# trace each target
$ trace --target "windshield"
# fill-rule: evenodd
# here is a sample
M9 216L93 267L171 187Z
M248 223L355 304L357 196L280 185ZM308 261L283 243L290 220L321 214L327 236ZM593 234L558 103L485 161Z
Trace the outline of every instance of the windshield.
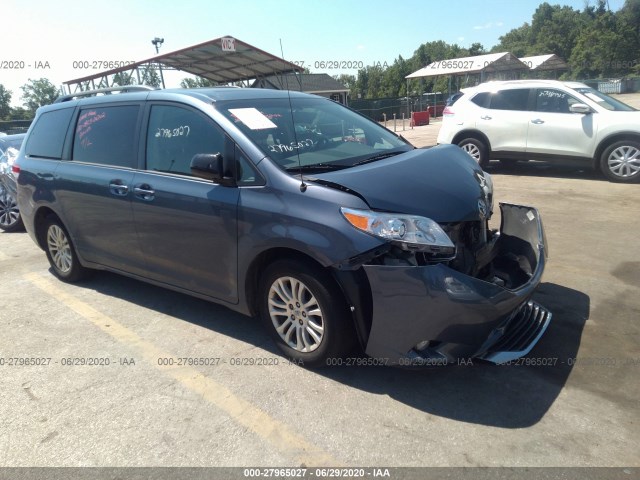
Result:
M607 110L616 111L635 111L636 109L597 90L589 87L579 87L573 89L580 93Z
M245 101L219 102L216 107L240 128L261 150L281 167L289 171L295 171L300 169L321 171L348 167L413 149L413 147L376 123L334 102L317 98L292 99L280 98Z

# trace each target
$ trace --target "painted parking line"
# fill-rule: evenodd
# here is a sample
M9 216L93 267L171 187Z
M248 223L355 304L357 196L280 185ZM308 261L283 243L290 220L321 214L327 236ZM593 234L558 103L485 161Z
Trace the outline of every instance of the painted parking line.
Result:
M189 390L197 394L226 413L234 420L273 445L281 453L295 461L296 465L315 466L340 466L343 465L327 453L298 434L288 426L234 393L223 385L202 374L197 370L188 366L157 366L157 359L163 357L174 357L174 355L163 351L154 344L141 338L133 331L66 292L52 281L32 272L24 275L25 279L50 296L92 323L120 343L138 351L141 357L156 369L173 378Z
M7 255L0 251L0 261L4 261L8 259L9 257Z

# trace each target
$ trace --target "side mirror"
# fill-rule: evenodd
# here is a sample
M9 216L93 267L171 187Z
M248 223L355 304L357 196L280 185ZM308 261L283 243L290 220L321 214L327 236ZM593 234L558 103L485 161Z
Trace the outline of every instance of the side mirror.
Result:
M571 113L585 114L589 114L593 112L592 111L591 109L588 105L580 103L575 103L577 104L572 104L569 108Z
M223 177L224 168L222 155L219 153L214 154L197 154L191 159L190 168L192 174L197 177L211 180L215 183L220 183Z

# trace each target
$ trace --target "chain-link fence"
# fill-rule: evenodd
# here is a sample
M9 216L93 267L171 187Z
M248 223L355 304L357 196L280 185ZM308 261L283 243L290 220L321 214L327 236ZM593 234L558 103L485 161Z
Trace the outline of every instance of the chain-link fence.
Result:
M33 120L13 120L11 121L0 121L0 132L7 134L11 134L26 133L29 127Z

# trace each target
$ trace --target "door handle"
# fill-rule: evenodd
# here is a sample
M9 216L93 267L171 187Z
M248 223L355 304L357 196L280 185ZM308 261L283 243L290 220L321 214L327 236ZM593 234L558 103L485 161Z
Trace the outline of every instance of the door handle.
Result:
M155 196L155 192L152 187L147 184L142 184L134 186L134 195L139 198L145 201L150 201L154 200Z
M491 120L492 118L493 117L486 115L484 115L480 117L483 120Z
M129 188L128 186L123 184L121 180L112 180L109 184L109 189L111 194L118 196L125 196L128 194Z
M531 123L536 124L541 124L546 123L543 120L539 119L535 119L531 121Z

